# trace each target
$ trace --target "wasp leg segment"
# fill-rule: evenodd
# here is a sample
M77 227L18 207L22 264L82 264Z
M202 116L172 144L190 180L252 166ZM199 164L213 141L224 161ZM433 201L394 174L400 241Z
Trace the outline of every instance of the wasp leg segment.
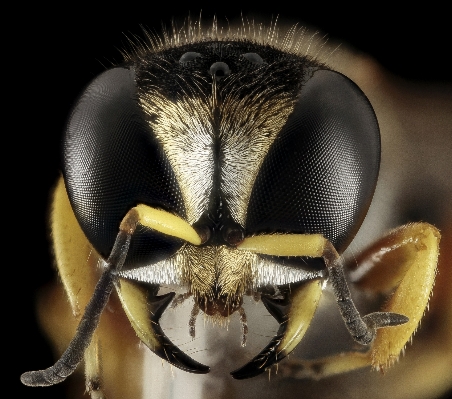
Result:
M389 329L381 329L377 331L376 337L368 351L364 352L350 352L315 360L303 360L293 359L281 365L280 371L285 377L302 378L321 378L354 370L372 365L374 369L383 371L398 359L405 346L415 332L426 310L434 282L439 251L440 234L436 228L426 223L416 223L399 227L375 243L356 257L353 262L360 265L349 273L350 279L359 289L379 293L391 293L391 297L385 304L383 310L387 311L404 313L409 319L408 323Z
M209 372L210 368L202 364L195 361L174 345L166 336L160 327L159 320L164 311L173 300L175 293L170 293L160 296L155 296L150 288L144 287L125 279L119 279L116 286L122 305L131 324L137 335L146 346L157 355L176 367L189 372L201 374Z
M85 351L89 345L102 313L107 303L113 289L115 276L111 271L119 271L124 263L132 236L128 232L120 231L117 237L111 253L107 261L106 267L97 284L93 295L86 308L83 316L77 328L76 334L63 354L57 362L52 366L44 370L27 372L21 375L21 380L23 384L31 386L47 386L57 384L73 373L83 357Z
M195 300L195 302L192 309L189 321L189 334L194 340L196 333L196 319L199 313L200 309L198 304Z
M332 284L337 303L339 307L341 314L350 333L355 341L363 345L370 344L375 337L377 328L400 325L408 322L408 318L401 314L386 312L379 312L370 314L361 318L351 298L350 292L346 281L343 269L342 260L333 245L321 235L317 234L308 235L300 234L289 234L285 235L263 235L246 238L237 248L262 254L280 256L300 256L323 257L329 273L329 278Z
M105 398L102 389L102 383L101 378L102 374L101 365L101 360L100 358L101 354L100 343L96 332L95 332L87 349L86 349L84 358L85 360L85 378L86 390L90 395L91 399L101 399Z
M344 373L369 366L371 361L371 351L366 351L364 352L346 352L323 358L312 360L306 360L293 358L281 364L278 371L286 378L291 378L300 379L307 378L319 380L319 379L330 376Z
M375 339L377 329L384 327L401 325L408 322L409 318L401 314L389 312L377 312L361 317L353 302L344 274L342 260L333 245L321 235L287 234L289 235L263 235L245 238L237 248L241 250L246 250L262 254L280 256L300 256L323 257L329 273L329 278L331 282L338 306L347 328L355 341L363 345L368 345ZM284 327L263 351L247 365L231 374L236 378L247 378L258 374L257 369L261 372L280 360L293 350L304 334L303 323L311 318L293 317L287 325L292 327L286 329L284 315L295 313L297 308L303 307L298 299L284 305L284 312L277 301L261 298L269 311ZM312 284L321 284L313 280ZM316 302L313 311L318 307ZM293 297L298 291L292 293ZM276 311L277 307L281 311Z
M246 346L247 336L248 332L247 317L244 308L241 306L238 310L240 317L241 326L242 330L242 335L241 346L244 347Z
M186 300L192 296L192 293L188 292L185 292L187 293L177 295L173 300L173 301L170 307L173 309L174 309L185 302Z
M389 300L385 305L383 310L390 312L399 312L408 316L409 322L396 328L379 330L372 347L372 366L376 369L383 370L391 365L398 359L406 344L415 332L427 308L435 280L439 249L440 233L436 228L426 223L416 223L399 227L377 242L358 257L357 262L361 267L351 272L351 279L360 289L369 290L387 291L397 287ZM371 281L375 281L375 287L372 287Z
M272 299L262 295L262 300L267 309L280 324L277 334L265 348L255 357L251 361L241 368L231 373L234 378L239 379L251 378L262 373L268 368L277 363L291 353L301 340L310 324L318 305L322 292L321 281L317 280L306 282L292 286L291 295L281 300Z

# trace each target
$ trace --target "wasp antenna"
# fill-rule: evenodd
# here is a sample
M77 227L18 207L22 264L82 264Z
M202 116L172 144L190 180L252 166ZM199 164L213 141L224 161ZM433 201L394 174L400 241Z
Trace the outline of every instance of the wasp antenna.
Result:
M115 274L122 268L130 245L131 237L131 232L120 231L117 236L111 253L107 261L107 266L99 280L95 288L94 294L86 307L84 314L77 328L76 333L66 350L57 362L52 366L44 370L32 371L22 374L21 381L24 385L31 386L50 386L61 382L74 372L76 368L83 358L85 350L90 344L93 334L99 323L100 317L107 303L114 286Z
M395 326L401 325L407 323L410 319L406 316L401 314L388 312L374 312L362 317L363 320L369 328L374 328L376 329L384 327Z
M363 345L368 345L373 341L376 335L376 330L379 328L403 324L409 321L409 318L401 314L385 312L377 312L361 317L353 302L345 277L341 258L333 246L330 243L325 249L324 258L330 277L338 306L347 328L355 341Z

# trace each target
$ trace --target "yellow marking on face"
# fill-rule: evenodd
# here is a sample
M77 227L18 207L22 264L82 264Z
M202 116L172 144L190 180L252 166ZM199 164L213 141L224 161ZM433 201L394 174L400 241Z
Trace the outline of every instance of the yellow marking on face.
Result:
M194 245L201 245L201 239L191 225L181 218L163 210L156 209L139 203L135 208L139 216L139 222L141 225L157 231L167 235L173 236L184 240Z
M266 255L283 256L297 256L320 257L323 255L324 249L327 241L321 234L313 234L309 235L305 234L283 234L281 235L262 235L245 238L243 242L237 246L238 249Z

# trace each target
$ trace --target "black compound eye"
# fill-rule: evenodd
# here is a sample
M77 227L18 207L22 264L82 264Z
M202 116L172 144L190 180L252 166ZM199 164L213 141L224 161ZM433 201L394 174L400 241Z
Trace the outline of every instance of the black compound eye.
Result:
M317 70L303 87L293 111L266 156L256 178L249 202L246 225L247 235L277 229L285 232L319 234L324 235L342 252L357 232L368 210L378 178L380 155L380 139L378 123L371 104L357 85L341 74L327 70Z
M230 74L230 69L228 65L226 63L222 62L214 62L216 63L212 64L209 71L211 75L215 77L217 81L218 81L227 76Z
M185 216L185 210L180 191L173 172L166 157L159 149L159 144L142 111L138 104L134 69L115 68L106 71L93 80L74 106L66 128L64 143L64 176L68 193L74 212L85 235L97 251L104 256L109 255L118 232L118 227L122 219L130 209L140 203L164 209ZM183 245L180 240L147 231L140 231L133 237L126 264L136 266L147 264L166 258Z
M264 63L264 61L261 56L256 53L247 53L242 55L242 57L246 59L249 62L256 65L263 65Z
M179 63L184 64L188 62L193 61L197 58L201 57L201 54L196 52L187 52L183 54L179 60Z

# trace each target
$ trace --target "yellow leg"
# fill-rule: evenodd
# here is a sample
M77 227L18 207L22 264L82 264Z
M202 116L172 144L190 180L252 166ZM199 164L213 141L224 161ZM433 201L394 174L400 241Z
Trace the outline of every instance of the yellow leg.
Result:
M378 282L377 289L386 290L396 287L395 291L388 302L384 305L383 311L405 314L410 320L406 324L387 329L379 330L376 338L372 346L372 366L382 371L398 360L400 354L417 329L426 310L431 296L437 270L440 235L436 228L426 223L415 223L403 226L391 232L375 244L358 259L358 263L369 269L364 278L355 278L356 285L362 289L375 290L371 281ZM387 284L383 284L379 275L386 277ZM359 269L353 272L352 277L358 275Z
M282 362L279 366L278 372L281 372L282 375L287 378L294 378L299 379L308 378L317 380L326 377L344 373L369 366L371 361L371 351L364 352L348 352L342 353L328 357L321 358L313 360L306 360L290 358L287 362Z
M92 340L88 348L86 349L84 358L85 362L85 381L86 391L90 393L91 399L104 399L105 397L102 391L102 372L101 349L100 341L98 337L97 331L93 336Z
M295 359L281 364L280 368L283 375L296 378L321 378L350 371L371 365L375 369L383 371L397 360L418 327L428 305L428 301L431 296L437 268L440 235L436 228L426 223L417 223L403 226L394 230L371 246L354 260L359 266L349 274L351 279L359 289L374 292L394 292L381 311L399 313L405 315L409 318L408 322L402 325L378 329L376 337L368 351L362 352L349 352L309 361Z

